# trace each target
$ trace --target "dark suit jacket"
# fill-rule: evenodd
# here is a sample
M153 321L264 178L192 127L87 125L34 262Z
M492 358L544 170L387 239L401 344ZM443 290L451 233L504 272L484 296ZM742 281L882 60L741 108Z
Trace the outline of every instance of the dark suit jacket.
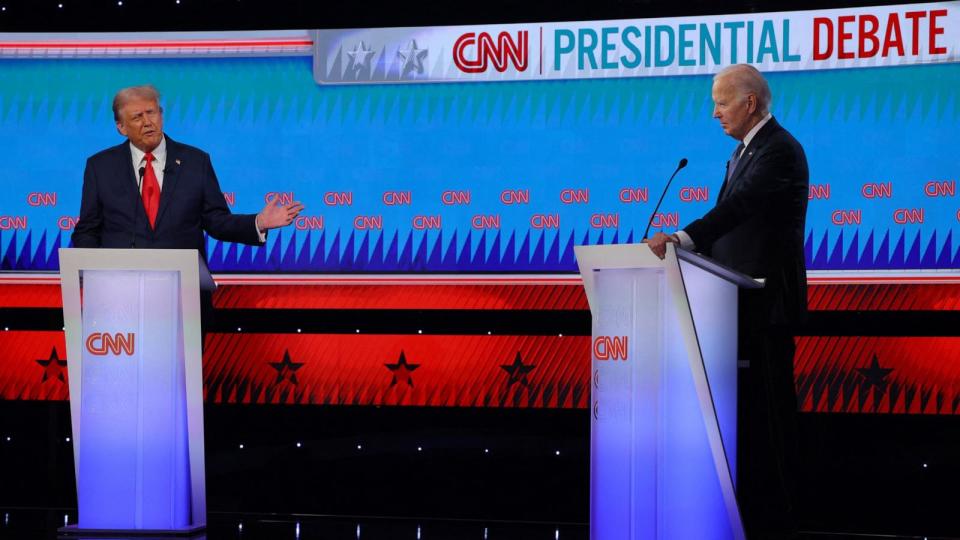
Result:
M694 242L697 250L710 256L719 262L753 277L767 279L762 294L763 323L773 325L796 324L805 318L807 307L806 273L804 251L805 220L809 186L807 161L802 147L791 134L772 119L757 132L743 155L730 179L722 188L716 206L701 218L689 224L684 230Z
M137 180L132 163L132 154L128 142L103 150L88 159L85 170L80 215L72 236L73 247L133 248L142 248L166 248L197 249L206 258L203 231L220 240L259 245L254 214L233 215L227 206L208 154L194 147L178 143L166 136L167 150L166 165L155 229L151 230L137 187Z

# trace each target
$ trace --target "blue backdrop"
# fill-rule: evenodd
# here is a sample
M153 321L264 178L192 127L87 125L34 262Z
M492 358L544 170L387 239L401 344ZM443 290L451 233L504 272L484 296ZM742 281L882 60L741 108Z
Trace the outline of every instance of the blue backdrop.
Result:
M424 271L576 272L573 245L637 242L666 180L682 156L691 160L669 191L662 207L666 231L702 215L714 204L729 155L736 143L711 119L710 76L532 82L347 86L319 86L313 82L309 57L82 60L0 60L0 161L3 165L0 253L3 269L56 270L57 248L68 244L72 220L78 214L85 158L120 141L109 105L118 88L150 81L161 91L167 135L208 151L234 212L258 212L268 192L306 202L305 219L271 236L263 249L208 241L209 260L214 271L420 272ZM805 146L810 166L812 190L807 222L807 262L812 269L937 268L960 266L960 249L952 237L960 227L956 194L959 65L943 65L772 73L768 76L774 95L773 113ZM529 197L524 204L503 204L504 191ZM626 188L641 200L624 202Z

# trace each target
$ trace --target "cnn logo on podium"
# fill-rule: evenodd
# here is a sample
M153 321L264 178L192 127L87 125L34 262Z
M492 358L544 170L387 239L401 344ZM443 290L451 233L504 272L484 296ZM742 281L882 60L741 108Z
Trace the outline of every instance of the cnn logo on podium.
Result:
M597 336L593 342L593 355L597 360L606 361L628 361L628 336Z
M87 351L96 356L103 356L110 354L117 356L125 355L128 356L133 356L135 352L135 333L114 333L114 334L98 332L93 332L86 337L85 344Z

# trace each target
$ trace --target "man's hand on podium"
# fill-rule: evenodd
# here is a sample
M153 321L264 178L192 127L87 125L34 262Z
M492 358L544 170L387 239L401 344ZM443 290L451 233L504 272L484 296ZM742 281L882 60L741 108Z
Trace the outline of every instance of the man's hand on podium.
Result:
M665 256L667 243L671 243L680 244L680 241L676 234L667 235L662 232L657 232L654 237L646 240L645 241L653 253L662 260Z
M263 232L267 230L286 226L290 224L305 207L301 202L297 201L285 206L279 206L279 197L275 197L269 201L257 216L257 229Z

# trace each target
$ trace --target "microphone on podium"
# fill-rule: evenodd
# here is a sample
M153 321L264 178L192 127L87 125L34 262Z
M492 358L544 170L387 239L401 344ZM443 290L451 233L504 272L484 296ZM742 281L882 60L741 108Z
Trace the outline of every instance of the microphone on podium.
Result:
M679 162L678 166L670 177L648 221L648 223L643 235L642 239L646 240L650 228L653 220L667 192L672 181L679 171L685 167L688 163L687 158L682 158Z

